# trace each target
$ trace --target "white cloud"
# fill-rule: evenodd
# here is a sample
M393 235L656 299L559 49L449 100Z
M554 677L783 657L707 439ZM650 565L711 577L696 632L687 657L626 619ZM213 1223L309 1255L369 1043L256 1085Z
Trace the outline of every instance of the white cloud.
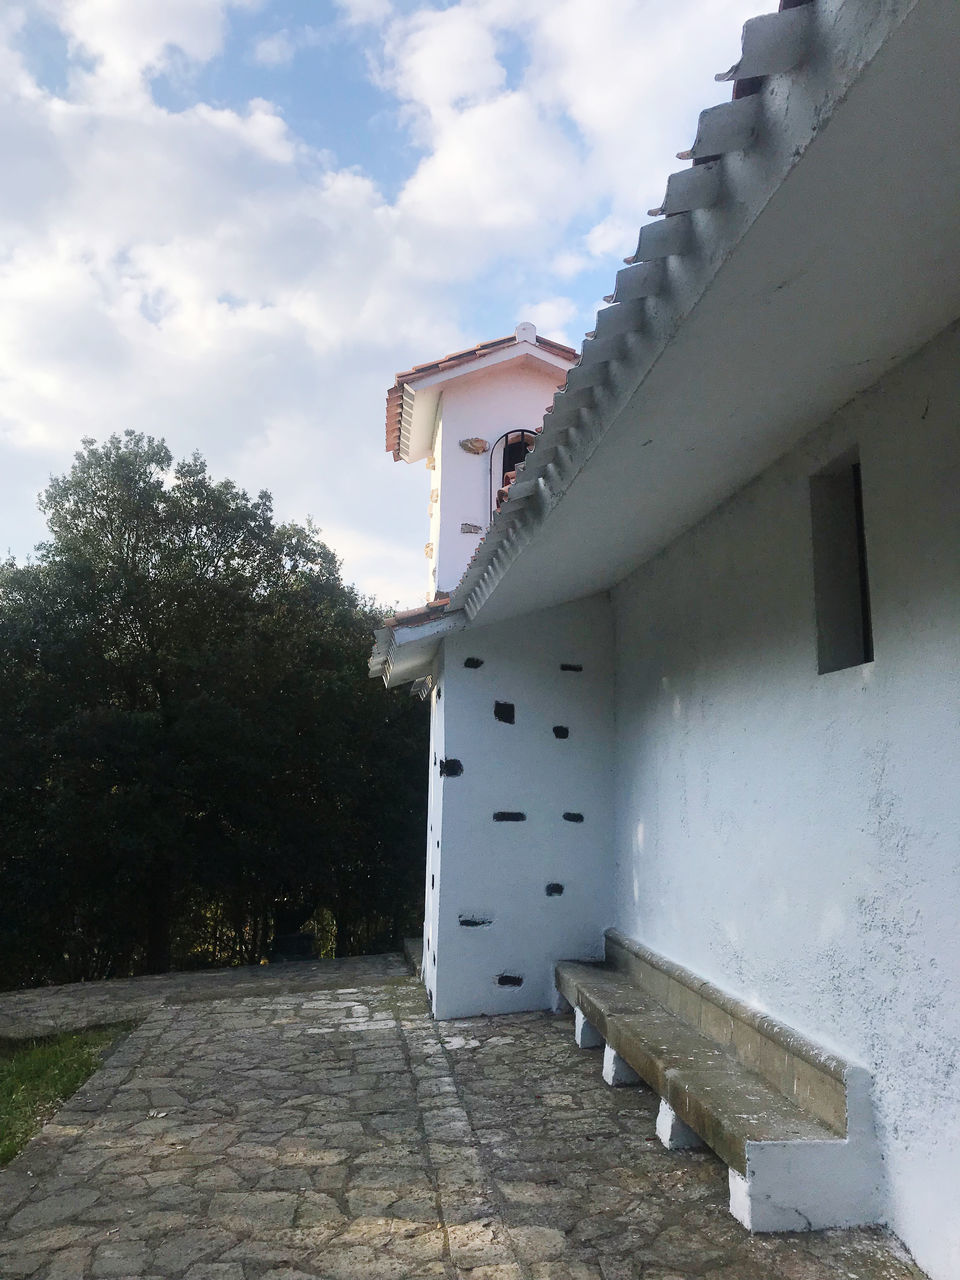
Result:
M334 0L336 6L342 13L348 22L355 25L374 24L384 21L390 14L392 10L390 0Z
M614 255L624 256L633 251L637 237L637 223L621 215L611 214L593 226L584 238L584 244L589 254L596 258Z
M561 342L570 343L570 338L567 327L578 316L579 308L572 298L564 296L555 296L532 303L522 304L517 313L534 324L539 334Z
M307 25L292 31L286 28L262 35L254 40L251 53L252 60L259 65L273 69L289 65L300 52L319 46L325 42L327 35L324 30Z
M253 52L253 60L261 65L269 67L278 67L292 61L297 47L295 42L288 31L284 29L260 38L254 43Z
M489 101L458 111L436 129L433 150L408 181L398 203L400 210L418 220L442 229L451 244L464 241L464 252L483 255L491 247L477 236L496 235L511 241L515 251L528 240L531 230L542 236L572 213L578 204L577 175L580 165L576 151L560 130L542 117L526 93L507 91Z
M590 5L586 21L583 0L530 0L531 26L528 84L539 100L571 120L589 148L588 190L606 192L614 213L637 220L660 201L667 175L676 168L675 153L691 143L699 111L729 95L729 87L713 84L713 74L737 59L740 27L746 17L769 10L769 0L680 0L670 5L632 0L604 0Z
M205 63L221 51L229 8L256 8L261 0L165 0L161 3L133 3L129 0L39 0L38 7L60 26L75 52L93 61L94 69L87 75L76 74L75 85L85 84L84 92L91 100L102 101L142 92L144 74L161 71L180 58L193 63Z
M442 118L454 109L487 100L504 86L506 73L497 56L496 31L471 4L459 4L443 10L422 9L391 24L387 41L389 59L383 81L392 87L400 99L414 104L430 116Z
M551 269L554 275L563 280L573 279L590 265L590 261L588 257L581 253L569 250L565 250L555 255L551 263Z
M393 198L357 167L341 167L295 134L272 103L256 99L235 110L205 100L179 112L163 110L150 94L151 75L207 63L224 48L232 9L257 9L259 0L34 0L78 54L62 98L37 83L16 51L20 9L0 15L0 143L5 155L5 195L0 207L0 462L10 485L0 542L23 553L40 531L31 503L50 471L63 470L83 433L98 436L129 426L166 436L177 454L200 447L215 470L252 489L272 488L284 519L314 515L354 576L389 600L422 599L425 475L388 460L383 450L383 394L395 370L509 329L517 318L529 318L545 333L577 343L588 298L576 297L576 277L589 266L630 252L643 210L659 200L672 153L688 143L698 108L716 99L709 72L735 60L739 20L767 6L748 0L679 0L668 9L653 0L464 0L440 10L407 3L401 16L384 0L337 0L420 150ZM313 28L285 28L262 0L263 29L252 47L261 64L277 68L320 37ZM500 306L502 322L477 330L471 299L482 287L486 314Z

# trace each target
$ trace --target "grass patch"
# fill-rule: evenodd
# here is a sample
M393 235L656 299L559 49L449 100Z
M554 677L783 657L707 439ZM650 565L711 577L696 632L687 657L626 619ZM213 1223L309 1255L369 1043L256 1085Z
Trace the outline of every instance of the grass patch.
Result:
M122 1023L100 1028L17 1042L0 1040L0 1167L8 1163L40 1128L101 1064L106 1052L119 1037L132 1029L133 1023Z

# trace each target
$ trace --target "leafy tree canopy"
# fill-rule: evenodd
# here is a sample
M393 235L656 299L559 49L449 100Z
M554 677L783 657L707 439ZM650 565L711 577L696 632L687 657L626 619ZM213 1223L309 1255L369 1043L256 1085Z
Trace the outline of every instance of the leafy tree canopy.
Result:
M69 473L52 481L40 500L51 533L32 563L0 565L0 983L10 985L261 959L272 931L295 932L311 919L324 921L341 954L394 945L419 915L425 802L425 709L367 680L366 655L378 612L340 579L339 562L312 525L276 525L268 492L253 500L229 481L213 482L199 454L175 464L164 442L129 431L102 444L85 439Z

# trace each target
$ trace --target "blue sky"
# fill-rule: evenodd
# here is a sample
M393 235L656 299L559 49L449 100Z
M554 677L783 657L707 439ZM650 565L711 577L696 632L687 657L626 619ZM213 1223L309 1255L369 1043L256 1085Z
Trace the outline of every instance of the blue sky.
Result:
M737 59L742 21L774 6L745 0L469 0L443 4L389 0L10 0L0 11L0 152L5 180L0 200L0 549L23 559L44 533L34 500L50 474L64 471L81 439L131 427L165 437L178 456L199 448L217 473L253 489L270 488L281 518L314 518L343 560L345 576L387 603L416 604L424 593L427 475L390 459L383 451L383 396L397 369L512 330L524 318L546 334L578 346L650 206L658 204L676 152L691 143L698 112L730 93L712 77Z

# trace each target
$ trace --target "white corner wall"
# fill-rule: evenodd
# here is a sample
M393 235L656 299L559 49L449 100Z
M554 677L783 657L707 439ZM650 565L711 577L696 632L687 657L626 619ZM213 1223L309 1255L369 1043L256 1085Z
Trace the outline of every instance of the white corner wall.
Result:
M446 641L434 707L423 978L438 1019L549 1007L553 993L552 965L560 958L598 956L611 912L612 786L612 630L609 598L602 595L489 628L478 627ZM496 703L513 707L513 724L495 717ZM440 777L443 760L459 762L462 773ZM523 820L496 820L495 814L523 814Z
M873 1076L879 1136L888 1175L889 1222L935 1280L960 1277L960 477L960 334L955 326L846 407L770 470L615 590L617 720L616 925L627 933L867 1067ZM808 477L852 446L860 446L875 662L818 676Z

